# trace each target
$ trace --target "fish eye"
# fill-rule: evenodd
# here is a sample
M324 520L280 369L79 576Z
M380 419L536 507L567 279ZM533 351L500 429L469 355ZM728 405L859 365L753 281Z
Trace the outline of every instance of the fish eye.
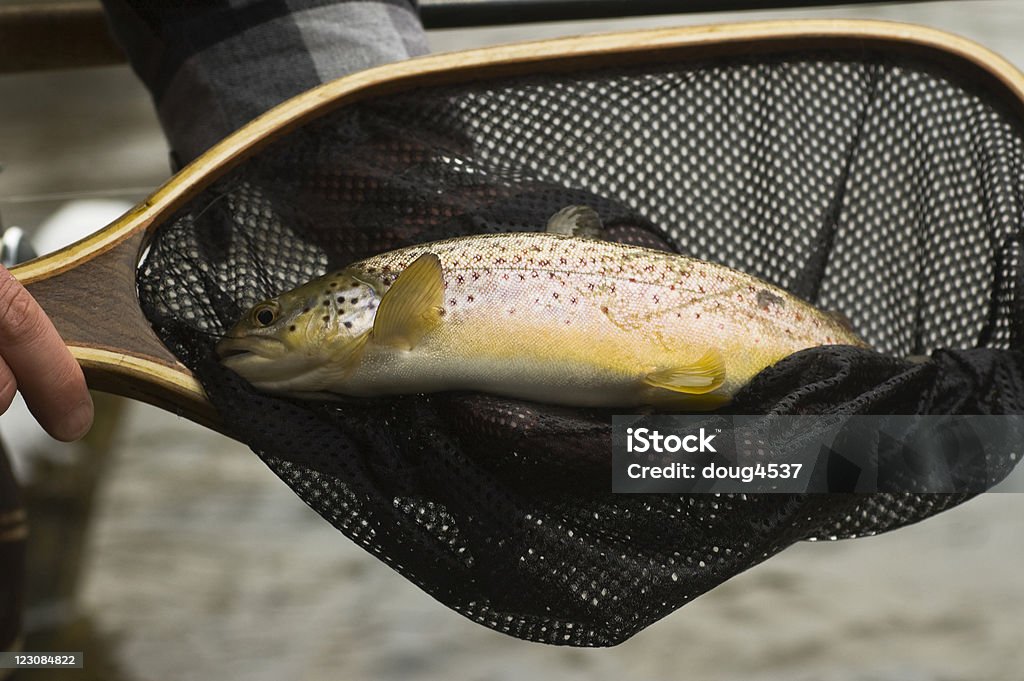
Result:
M268 305L264 305L256 308L253 313L254 320L261 326L269 326L275 321L276 317L274 309Z

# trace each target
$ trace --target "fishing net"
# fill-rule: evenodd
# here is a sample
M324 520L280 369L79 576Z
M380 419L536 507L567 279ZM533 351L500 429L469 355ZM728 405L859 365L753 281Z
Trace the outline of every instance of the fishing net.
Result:
M962 503L969 494L694 495L618 495L610 493L610 412L559 408L483 395L457 394L314 402L261 395L217 363L212 347L248 306L334 268L385 250L451 236L538 228L566 204L587 204L598 210L613 239L691 254L751 273L848 318L875 350L835 347L804 351L761 373L730 407L740 414L1003 414L1024 412L1021 347L1022 327L1024 144L1016 117L977 86L931 64L864 50L855 55L815 51L508 78L394 94L339 109L285 136L206 189L158 231L137 278L142 306L161 338L199 377L230 433L248 444L302 499L343 533L445 604L481 624L523 639L579 646L614 645L701 594L798 540L854 537L894 529ZM907 355L932 355L928 363L908 363Z

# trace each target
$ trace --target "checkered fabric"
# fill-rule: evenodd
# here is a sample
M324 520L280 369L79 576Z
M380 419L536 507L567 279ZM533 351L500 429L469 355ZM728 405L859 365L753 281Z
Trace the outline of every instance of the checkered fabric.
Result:
M150 3L133 0L104 0L113 33L128 55L134 69L152 93L162 125L170 143L175 165L184 165L230 133L277 104L319 84L362 69L426 53L427 45L414 0L219 0L182 3Z

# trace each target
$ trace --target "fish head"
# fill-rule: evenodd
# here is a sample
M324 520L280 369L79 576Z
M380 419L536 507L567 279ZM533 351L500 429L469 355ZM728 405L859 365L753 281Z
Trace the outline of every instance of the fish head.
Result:
M258 389L273 392L303 393L319 391L356 359L373 325L373 318L381 297L375 284L360 280L347 271L326 275L278 296L260 302L250 308L228 332L216 349L223 365L239 374Z

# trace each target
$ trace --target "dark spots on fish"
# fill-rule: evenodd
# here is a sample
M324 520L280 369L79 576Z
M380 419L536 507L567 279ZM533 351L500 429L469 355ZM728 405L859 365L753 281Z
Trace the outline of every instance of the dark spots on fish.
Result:
M606 306L601 306L601 312L607 315L609 312L609 308Z
M702 285L698 287L699 292L702 294L706 293L705 292L705 289Z
M525 275L520 273L518 276L519 276L520 281L525 281L526 278Z
M366 270L366 272L371 274L376 272L377 271L375 267L367 267Z
M456 278L457 283L462 284L465 282L464 276L460 274Z
M322 304L325 306L329 306L330 305L330 301L328 300L324 300Z
M803 315L800 313L796 313L795 317L798 322L802 322L803 320Z
M781 306L784 302L782 298L768 290L763 289L757 292L756 297L757 305L762 308L768 308L773 305L777 305ZM749 288L753 291L753 286Z
M467 302L474 302L475 299L473 295L469 295L468 297L467 295Z
M344 323L344 327L348 329L352 328L353 323L350 321L345 321Z
M532 277L535 278L539 278L539 272L535 271L532 272Z
M322 321L327 322L330 320L330 316L329 315L325 315L322 317Z
M695 319L699 319L701 318L701 314L698 312L699 313L695 313Z
M359 285L357 281L353 280L350 285L350 288L359 288Z
M296 325L292 325L289 327L289 331L291 332L295 332L297 329Z
M571 304L577 304L578 300L576 297L571 297L570 300Z
M344 296L340 296L335 299L338 304L342 304L346 301ZM358 300L356 298L352 298L351 301L354 305L357 301Z
M588 290L593 291L595 288L595 284L593 283L589 283L588 286Z
M305 314L310 312L311 310L311 308L310 307L306 307L303 309L303 313Z
M659 304L660 303L660 299L658 295L656 294L654 295L653 296L653 301L655 304Z
M450 305L455 306L456 304L456 299L453 298L449 300Z
M630 277L629 280L630 283L636 283L636 278L632 277Z
M552 295L553 298L555 299L559 299L559 294L556 292L555 291Z
M350 304L354 305L358 303L358 299L357 297L353 297L349 299ZM343 301L339 298L339 302Z
M331 282L330 283L330 288L335 288L338 286L338 282L334 281L333 281Z

